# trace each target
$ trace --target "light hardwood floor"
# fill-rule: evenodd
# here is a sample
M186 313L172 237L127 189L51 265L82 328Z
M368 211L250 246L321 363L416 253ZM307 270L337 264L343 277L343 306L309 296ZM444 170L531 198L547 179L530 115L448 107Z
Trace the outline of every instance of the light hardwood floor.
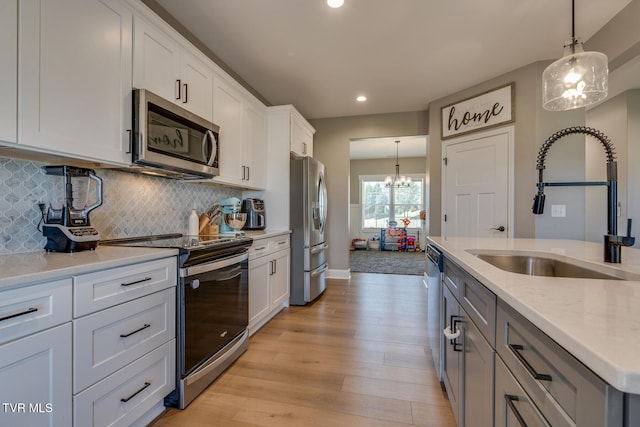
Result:
M169 410L153 423L153 427L250 426L289 427L312 426L454 426L455 422L446 396L437 379L426 336L426 292L420 276L381 275L354 272L348 281L328 280L326 291L315 303L304 307L290 307L281 312L251 338L249 348L237 361L185 410Z

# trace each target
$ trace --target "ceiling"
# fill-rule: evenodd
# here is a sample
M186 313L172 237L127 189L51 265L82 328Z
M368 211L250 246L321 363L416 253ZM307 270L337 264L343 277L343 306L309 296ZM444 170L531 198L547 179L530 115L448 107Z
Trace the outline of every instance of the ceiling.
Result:
M561 56L563 42L571 36L571 0L346 0L343 8L331 9L321 0L155 0L272 105L294 104L307 119L426 110L430 102L537 61L555 59ZM576 0L576 36L586 41L631 0ZM369 98L365 103L356 102L355 97L362 94Z

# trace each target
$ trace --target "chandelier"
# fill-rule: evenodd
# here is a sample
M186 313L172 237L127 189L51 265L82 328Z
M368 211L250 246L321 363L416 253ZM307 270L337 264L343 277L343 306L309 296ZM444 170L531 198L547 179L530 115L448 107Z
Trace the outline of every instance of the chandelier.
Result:
M395 176L392 177L388 175L385 179L385 186L388 188L396 188L409 187L411 183L411 177L400 176L399 168L398 153L398 148L400 141L396 139L396 159L395 172Z
M608 60L605 54L598 52L585 52L579 39L575 37L575 0L572 0L572 38L565 43L563 57L552 63L544 70L542 79L543 87L543 108L550 111L561 111L584 107L593 104L606 98L608 93Z

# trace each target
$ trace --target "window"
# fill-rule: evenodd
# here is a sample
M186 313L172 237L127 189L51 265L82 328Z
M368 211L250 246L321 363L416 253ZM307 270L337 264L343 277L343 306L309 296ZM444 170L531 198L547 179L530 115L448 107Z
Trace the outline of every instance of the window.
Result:
M410 187L398 188L387 188L384 182L385 176L361 176L362 224L362 229L377 229L387 227L390 221L396 221L399 227L403 227L402 219L407 218L411 221L407 228L421 228L420 211L424 210L424 177L411 175L412 181Z

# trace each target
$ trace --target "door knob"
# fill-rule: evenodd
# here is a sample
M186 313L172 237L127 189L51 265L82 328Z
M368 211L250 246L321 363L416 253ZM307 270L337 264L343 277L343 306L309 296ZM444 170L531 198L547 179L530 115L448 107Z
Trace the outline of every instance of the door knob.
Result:
M503 226L498 226L500 227L492 228L490 229L492 230L496 230L500 232L504 232L505 231L505 227Z

